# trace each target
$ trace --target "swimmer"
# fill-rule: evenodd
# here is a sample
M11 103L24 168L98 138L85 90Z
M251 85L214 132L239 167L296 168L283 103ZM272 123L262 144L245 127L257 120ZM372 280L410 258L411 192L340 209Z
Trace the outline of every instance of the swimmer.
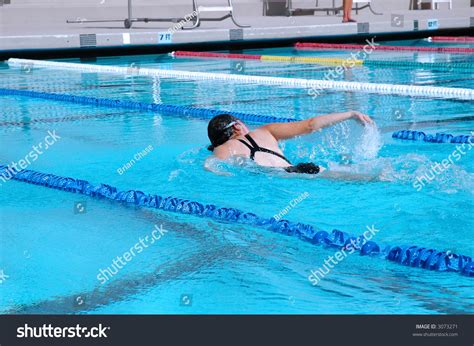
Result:
M296 173L315 174L322 173L325 169L313 163L301 163L294 165L285 157L279 146L279 141L284 140L311 133L346 120L353 119L364 125L370 125L374 124L369 116L356 111L340 113L334 113L315 117L305 120L286 123L272 123L259 127L251 132L240 119L228 114L222 114L215 117L208 123L208 134L211 144L208 149L213 152L213 157L223 160L236 156L248 157L259 165L267 167L276 167L281 168L290 173Z

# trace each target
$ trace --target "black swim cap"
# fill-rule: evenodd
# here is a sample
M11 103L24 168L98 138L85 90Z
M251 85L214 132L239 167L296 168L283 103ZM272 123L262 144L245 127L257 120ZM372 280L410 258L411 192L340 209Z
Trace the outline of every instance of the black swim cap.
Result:
M215 147L219 146L229 140L232 136L234 132L232 122L237 122L239 119L229 114L220 114L211 119L208 125L208 136L212 144L208 148L208 150L213 151Z

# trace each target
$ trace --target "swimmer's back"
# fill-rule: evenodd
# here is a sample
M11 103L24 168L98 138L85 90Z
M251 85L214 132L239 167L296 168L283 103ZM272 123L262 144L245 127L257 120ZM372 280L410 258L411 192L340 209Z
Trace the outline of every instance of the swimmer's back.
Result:
M221 159L226 159L232 156L239 156L250 157L250 151L248 146L240 141L244 141L250 144L248 139L244 136L239 136L238 138L232 139L214 149L214 155ZM261 127L253 131L249 132L250 137L257 143L259 147L268 149L283 156L283 153L279 147L278 142L272 134L266 129ZM256 163L263 166L282 167L287 167L291 165L288 162L281 158L273 154L257 151L254 158Z

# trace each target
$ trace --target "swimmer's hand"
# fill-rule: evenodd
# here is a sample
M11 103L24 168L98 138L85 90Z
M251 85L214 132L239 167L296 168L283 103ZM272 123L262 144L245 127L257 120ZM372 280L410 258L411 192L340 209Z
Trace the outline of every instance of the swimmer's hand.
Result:
M374 125L374 123L372 119L369 116L357 111L351 111L351 117L355 120L359 122L363 125Z

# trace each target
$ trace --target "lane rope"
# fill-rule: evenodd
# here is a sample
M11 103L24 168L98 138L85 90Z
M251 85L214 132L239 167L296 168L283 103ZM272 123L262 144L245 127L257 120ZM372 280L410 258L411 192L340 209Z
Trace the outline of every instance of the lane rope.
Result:
M100 199L114 200L126 204L209 218L220 221L251 225L264 228L274 232L296 237L311 244L348 249L349 244L362 256L366 255L385 259L402 265L443 272L457 272L466 276L474 277L474 263L471 257L433 249L411 245L407 246L394 246L378 244L373 241L368 241L362 236L352 236L345 232L334 230L330 233L310 225L272 218L263 218L251 212L246 212L233 208L219 207L213 204L204 204L194 201L170 196L166 197L148 194L136 190L120 191L115 187L105 184L93 185L87 181L38 172L30 170L17 170L4 165L0 165L0 176L6 179L10 179L64 191L81 194Z
M331 66L345 66L349 63L349 59L329 58L306 57L286 56L277 56L224 53L203 52L185 51L177 51L170 53L170 56L181 58L185 57L190 58L230 59L245 60L268 61L275 62L298 63L315 64ZM413 68L434 69L449 70L453 69L474 70L474 64L470 63L458 62L443 63L439 62L432 63L424 62L400 61L392 60L357 60L351 59L350 62L350 67L357 66L392 67L406 67Z
M238 112L223 110L218 110L185 106L181 106L165 104L148 103L115 99L109 99L63 94L50 93L37 91L10 89L0 88L0 95L6 96L11 95L28 97L81 104L85 104L99 106L139 110L163 113L203 119L209 119L217 115L225 113L233 115L244 121L259 123L284 122L290 122L297 121L297 119L269 116Z
M177 57L190 57L205 58L228 59L251 60L283 62L296 63L306 63L326 65L331 66L335 66L343 64L347 59L335 58L327 58L307 57L285 56L256 55L245 54L223 53L202 52L186 51L177 51L170 53L170 56ZM354 60L354 65L362 65L364 61L360 60Z
M442 36L435 36L433 37L428 37L427 39L428 41L437 42L453 42L470 43L474 43L474 37L462 37Z
M450 99L469 100L474 100L474 89L424 86L368 83L325 80L311 80L295 78L286 78L248 75L212 73L142 68L130 67L108 66L33 60L9 58L8 64L13 67L26 67L31 68L38 67L107 73L112 73L126 75L154 76L166 78L173 78L189 80L220 80L220 81L282 86L323 90L323 89L344 91L373 93L382 94L393 94L405 96L433 97Z
M192 117L207 120L219 114L228 113L248 122L257 123L286 122L293 122L298 119L269 116L223 110L218 110L192 107L161 104L153 104L140 102L98 98L65 94L59 94L27 90L8 89L0 88L0 96L17 96L28 97L81 104L146 111L166 113L187 117ZM437 133L436 135L427 135L423 132L406 130L402 130L393 132L392 138L414 140L423 140L427 142L440 143L470 143L470 136L463 135L455 136L448 134ZM18 121L0 122L0 126L24 126L37 123L45 123L82 120L101 118L123 115L123 113L111 113L109 114L68 116L61 118L34 119L27 121ZM467 117L463 121L471 119Z
M423 141L431 143L461 143L474 144L474 136L466 135L462 135L454 136L451 134L441 133L437 133L434 135L430 134L426 134L420 131L402 130L401 131L397 131L392 134L392 138L407 140L419 141Z
M95 114L87 115L76 115L60 117L43 118L33 119L22 121L6 121L0 122L0 127L14 126L18 126L22 127L31 125L36 124L46 123L65 122L84 120L95 119L101 119L105 118L121 116L126 115L123 111L118 113Z
M374 47L374 51L403 51L426 52L450 53L454 53L469 54L474 53L474 48L446 47L424 47L402 46L385 46L379 45ZM362 50L365 46L361 44L345 44L323 43L305 43L299 42L295 44L295 49L319 49L317 50L326 49L349 50Z

